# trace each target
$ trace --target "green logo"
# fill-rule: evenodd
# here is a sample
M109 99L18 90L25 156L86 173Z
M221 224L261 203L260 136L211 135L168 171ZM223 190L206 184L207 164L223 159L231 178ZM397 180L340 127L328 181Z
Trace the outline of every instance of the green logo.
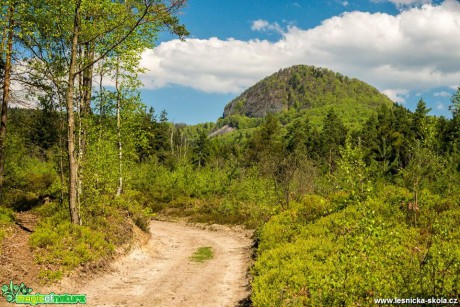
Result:
M48 294L43 294L37 293L31 295L32 289L27 287L24 283L17 285L10 281L9 286L8 284L2 285L1 289L2 291L2 296L4 296L7 302L11 303L35 305L42 304L86 304L86 294L56 294L52 292Z

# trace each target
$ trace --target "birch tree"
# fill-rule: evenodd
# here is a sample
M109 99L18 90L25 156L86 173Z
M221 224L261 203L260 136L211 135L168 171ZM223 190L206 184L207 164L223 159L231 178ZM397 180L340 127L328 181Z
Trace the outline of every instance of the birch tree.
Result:
M37 43L44 40L51 44L52 48L66 58L64 70L66 71L65 96L65 103L67 114L67 148L69 177L68 178L68 199L70 216L72 223L81 224L78 206L79 165L83 159L86 142L84 122L77 132L75 113L78 101L80 115L78 119L84 120L89 111L89 103L91 99L93 67L100 61L114 56L118 53L133 50L137 51L153 47L156 36L159 30L166 28L181 37L188 34L175 15L181 7L185 4L185 0L162 1L158 0L144 0L118 1L100 0L96 1L84 0L76 0L69 2L65 2L58 0L36 0L34 4L34 21L39 24L36 31L26 39L27 45L34 55L42 61L49 57L47 53L40 58L41 45Z

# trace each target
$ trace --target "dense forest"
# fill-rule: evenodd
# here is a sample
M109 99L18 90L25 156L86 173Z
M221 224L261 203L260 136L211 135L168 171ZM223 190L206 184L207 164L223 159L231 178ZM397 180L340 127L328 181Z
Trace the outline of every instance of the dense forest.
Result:
M283 70L281 78L266 78L270 82L255 87L255 97L285 95L281 108L260 110L258 118L247 113L245 101L237 99L230 103L225 116L216 122L190 126L168 122L167 112L148 108L140 99L137 67L141 50L150 46L157 32L166 27L182 38L187 32L174 15L183 2L174 0L172 8L154 1L133 1L128 10L120 1L76 1L75 7L48 0L20 3L6 1L2 9L2 26L5 30L2 42L2 130L0 136L1 171L0 241L6 236L17 212L31 210L41 218L29 241L37 262L43 266L40 276L45 281L55 281L73 269L111 255L133 238L133 227L147 229L149 219L158 214L185 217L191 221L243 225L256 230L255 264L252 269L252 302L255 306L342 305L372 305L377 297L460 297L460 231L458 221L460 214L460 87L451 97L452 118L431 116L424 100L420 99L415 112L390 102L365 83L320 68L300 67ZM11 87L11 83L22 86L20 92ZM28 108L17 106L28 102ZM25 14L32 9L36 14Z

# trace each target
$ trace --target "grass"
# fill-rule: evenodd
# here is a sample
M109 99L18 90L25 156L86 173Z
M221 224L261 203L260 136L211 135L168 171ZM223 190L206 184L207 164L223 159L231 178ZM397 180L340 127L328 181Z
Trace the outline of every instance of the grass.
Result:
M201 247L197 249L190 258L193 261L202 263L200 262L203 262L212 259L214 255L212 248L213 247Z
M148 219L135 201L123 196L119 199L113 200L108 198L94 201L90 206L86 206L81 212L84 219L84 225L73 225L68 219L68 210L57 202L50 202L35 209L35 211L43 217L30 237L29 242L34 254L37 263L46 268L39 273L39 280L45 283L51 283L60 279L64 274L73 270L80 266L97 262L114 254L116 246L125 246L130 243L133 238L133 226L129 219L133 220L140 227L146 229ZM100 204L106 204L105 208Z

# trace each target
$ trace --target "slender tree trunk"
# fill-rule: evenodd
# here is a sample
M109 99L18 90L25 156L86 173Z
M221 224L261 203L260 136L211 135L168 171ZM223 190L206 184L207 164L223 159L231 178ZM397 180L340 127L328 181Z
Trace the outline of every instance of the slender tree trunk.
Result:
M119 165L118 164L119 181L116 196L120 196L123 191L123 153L122 149L121 130L121 90L119 84L119 59L117 59L116 74L116 86L115 84L117 94L116 99L117 121L117 129L118 149L118 153Z
M78 152L76 155L76 164L77 180L76 187L77 191L76 198L77 208L77 212L81 212L82 181L82 171L83 147L82 143L83 137L82 111L83 87L83 75L79 73L78 80L77 86L79 93L75 102L75 109L77 113L76 120L77 121L76 126L77 131L75 135L77 139L76 140ZM77 58L82 60L83 56L81 47L78 47ZM80 221L81 224L81 218Z
M101 63L100 68L99 90L99 111L98 128L99 126L98 132L99 130L98 137L98 144L101 144L103 135L103 127L102 123L104 114L104 108L103 79L104 72L103 67L103 63ZM99 175L100 174L96 173L95 187L98 192L99 189ZM100 157L98 154L96 157L97 165L100 165Z
M71 222L75 224L80 224L80 218L77 206L77 193L78 167L75 154L75 138L74 134L75 130L74 105L74 94L77 60L77 53L80 18L80 10L81 0L77 0L76 3L74 18L74 23L72 36L71 53L71 58L69 70L67 91L66 95L67 113L68 135L68 146L69 168L69 209Z
M174 130L175 128L173 124L171 127L170 143L171 151L171 155L174 156Z
M64 202L64 194L65 196L64 188L65 184L64 165L64 154L65 149L64 148L65 128L65 124L63 116L64 113L63 108L63 102L62 104L63 99L60 98L59 107L59 144L58 142L59 148L59 173L61 186L60 189L60 201L59 199L61 206Z
M5 60L5 67L3 87L2 104L1 112L0 135L0 196L2 196L3 183L4 179L5 154L6 154L5 148L6 144L7 121L8 101L9 103L10 93L11 69L12 65L11 62L13 46L14 11L14 7L12 4L9 8L8 17L8 32L6 53ZM0 51L3 53L3 50Z
M88 117L91 113L91 108L90 104L92 96L92 82L93 66L89 66L86 70L83 71L82 78L82 98L80 106L80 115L82 124L82 128L80 132L81 146L79 149L80 153L80 157L82 160L86 151L87 143ZM92 47L90 43L86 43L84 51L84 55L86 59L84 63L94 61L94 52Z

